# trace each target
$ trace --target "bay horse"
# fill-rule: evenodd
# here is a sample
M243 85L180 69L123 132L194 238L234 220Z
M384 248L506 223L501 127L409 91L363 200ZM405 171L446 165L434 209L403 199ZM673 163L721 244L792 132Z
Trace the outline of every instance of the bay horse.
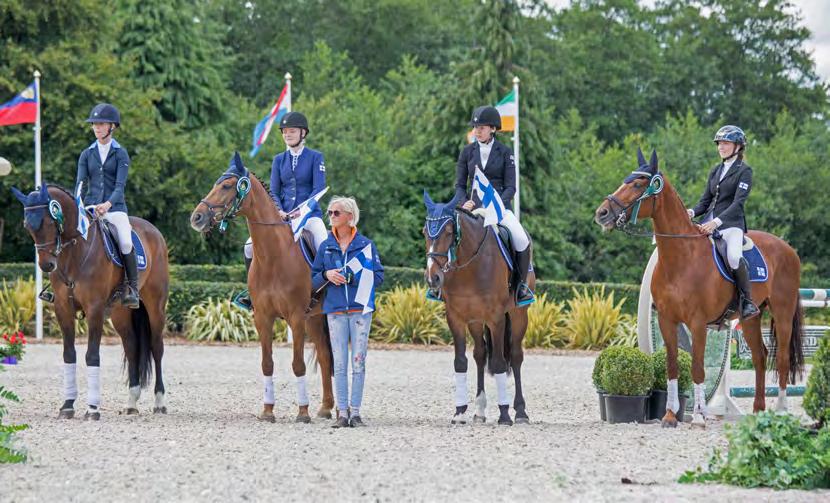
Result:
M677 352L678 348L677 331L679 323L685 323L692 334L692 377L696 386L693 425L705 426L704 354L707 326L720 319L735 296L735 286L721 277L713 261L710 241L691 220L681 199L664 174L658 170L657 154L653 151L649 163L638 150L638 167L613 194L608 196L596 209L594 221L607 231L615 229L626 230L626 223L639 217L652 219L658 251L658 259L651 282L651 291L659 317L659 325L667 351L668 380L678 377ZM803 372L804 358L802 348L802 314L799 300L800 260L794 249L781 239L769 233L752 230L746 234L761 251L767 263L767 281L751 283L751 297L761 310L769 309L772 319L773 343L777 346L776 363L779 383L778 410L784 411L787 407L786 395L788 382L793 383ZM743 335L751 350L755 374L754 412L765 410L765 363L767 352L761 334L761 316L741 320ZM678 424L674 411L668 407L662 422L663 426L674 427Z
M108 313L121 339L128 376L129 389L125 414L138 414L137 402L155 366L155 391L154 413L167 413L162 372L163 342L169 282L167 244L158 229L144 219L130 217L130 224L141 240L146 254L146 269L139 272L139 309L128 309L118 302L125 272L108 258L104 243L104 222L94 217L85 240L78 230L79 210L73 195L61 186L45 184L27 196L12 187L15 197L24 205L24 226L35 242L39 267L47 274L54 290L54 311L62 333L64 369L64 402L59 411L59 419L74 418L74 403L77 398L75 336L75 318L79 311L85 316L88 324L88 344L85 357L88 374L88 406L84 419L100 420L100 345L104 322Z
M333 363L329 336L320 309L307 313L312 295L311 270L304 258L299 244L295 242L290 224L282 220L268 189L243 165L238 153L233 158L229 168L219 179L208 194L196 206L190 218L191 228L205 234L218 224L220 231L237 215L245 216L253 245L253 259L247 280L253 307L253 316L261 347L261 365L264 389L263 409L258 418L264 421L275 422L272 378L274 370L272 350L275 320L279 317L286 321L294 333L292 369L297 381L298 407L297 422L310 423L309 405L305 384L306 365L304 359L304 334L308 334L315 347L321 371L323 398L317 417L330 419L333 406L332 381Z
M524 355L522 343L528 325L527 306L517 307L509 288L512 273L502 256L494 233L483 225L482 217L457 207L458 197L445 204L434 203L425 190L423 199L428 211L423 232L426 241L427 263L425 278L430 287L440 289L446 305L447 323L452 334L455 353L454 365L456 374L455 409L451 424L466 424L468 403L466 377L468 364L466 353L466 331L470 331L474 344L473 355L477 366L476 409L472 422L486 422L486 398L484 386L485 367L496 378L498 395L499 416L498 425L513 425L509 412L509 399L506 388L507 374L512 370L515 386L514 410L516 423L529 423L522 391L521 370ZM535 272L528 273L528 287L535 289Z

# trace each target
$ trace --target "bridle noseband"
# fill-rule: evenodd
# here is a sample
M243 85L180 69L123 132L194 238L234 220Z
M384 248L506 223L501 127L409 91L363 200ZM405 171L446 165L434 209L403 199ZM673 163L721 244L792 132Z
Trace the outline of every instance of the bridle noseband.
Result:
M606 196L613 215L615 219L615 227L621 230L625 229L628 223L627 210L633 207L630 225L636 225L639 212L642 202L647 199L652 198L653 206L653 210L656 205L656 196L662 192L665 184L661 173L654 174L644 171L636 171L631 174L643 176L649 179L649 183L640 195L633 201L627 205L618 200L613 194Z
M201 199L201 203L207 207L211 223L218 224L219 231L223 233L225 232L230 221L236 217L240 209L245 198L251 190L251 182L249 176L243 176L238 178L236 185L236 194L233 200L231 200L224 204L213 204L205 199ZM220 207L222 212L218 213L215 210Z
M46 204L28 206L24 206L24 212L46 208L48 208L48 214L55 222L57 227L56 238L50 242L44 243L37 243L35 240L35 247L37 251L46 251L51 255L57 259L60 254L64 249L76 244L77 238L80 234L75 234L71 239L64 243L61 237L64 231L64 218L61 205L57 200L51 200ZM51 250L47 248L54 246Z

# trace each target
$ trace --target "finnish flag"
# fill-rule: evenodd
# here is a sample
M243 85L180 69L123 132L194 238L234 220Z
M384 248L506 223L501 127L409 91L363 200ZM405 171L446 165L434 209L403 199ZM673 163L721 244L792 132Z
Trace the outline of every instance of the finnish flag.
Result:
M477 165L474 177L473 186L473 191L478 197L485 211L484 220L484 226L495 225L501 222L505 214L505 207L498 193L491 184L479 167Z
M366 246L363 250L352 258L346 265L358 279L358 288L355 297L355 301L359 304L363 306L363 314L374 311L375 307L374 272L373 265L372 244Z
M78 212L78 219L77 230L86 241L90 224L88 217L88 213L84 206L81 196L83 184L83 181L79 185L75 196L75 200Z
M329 187L327 187L299 205L292 213L291 224L295 242L299 240L306 225L313 211L319 208L319 199L328 191Z

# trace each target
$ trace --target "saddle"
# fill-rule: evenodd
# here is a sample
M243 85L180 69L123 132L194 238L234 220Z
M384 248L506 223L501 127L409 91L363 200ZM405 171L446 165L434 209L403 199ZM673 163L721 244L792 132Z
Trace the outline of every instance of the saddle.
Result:
M750 282L767 282L767 265L762 253L755 245L750 237L744 234L742 252L747 262ZM727 247L719 232L715 231L709 238L712 245L712 254L715 265L723 278L731 283L736 283L731 269L728 265ZM727 322L737 314L739 309L739 298L736 290L722 314L715 320L711 321L708 325L716 326L718 330L723 329Z
M123 268L123 261L119 244L117 231L114 225L100 219L96 220L102 233L104 245L107 255L113 264ZM139 271L147 269L147 261L145 252L142 241L136 232L132 229L131 234L133 246L135 251L137 268Z
M303 229L303 231L299 243L303 256L310 268L313 263L316 255L316 250L314 246L313 235L308 229Z

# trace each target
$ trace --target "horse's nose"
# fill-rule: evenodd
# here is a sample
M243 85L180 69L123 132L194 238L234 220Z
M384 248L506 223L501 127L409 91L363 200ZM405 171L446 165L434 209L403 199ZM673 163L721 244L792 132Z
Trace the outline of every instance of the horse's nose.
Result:
M42 271L49 273L55 270L56 266L56 265L53 260L50 260L46 261L40 261L39 264L41 268Z
M204 224L205 216L202 212L197 211L192 214L191 219L191 225L193 229L197 231L201 231Z
M437 288L441 286L441 275L440 275L436 273L430 276L428 282L430 287L435 288Z
M598 208L595 214L595 222L602 225L607 218L610 212L606 206L602 204L602 206Z

